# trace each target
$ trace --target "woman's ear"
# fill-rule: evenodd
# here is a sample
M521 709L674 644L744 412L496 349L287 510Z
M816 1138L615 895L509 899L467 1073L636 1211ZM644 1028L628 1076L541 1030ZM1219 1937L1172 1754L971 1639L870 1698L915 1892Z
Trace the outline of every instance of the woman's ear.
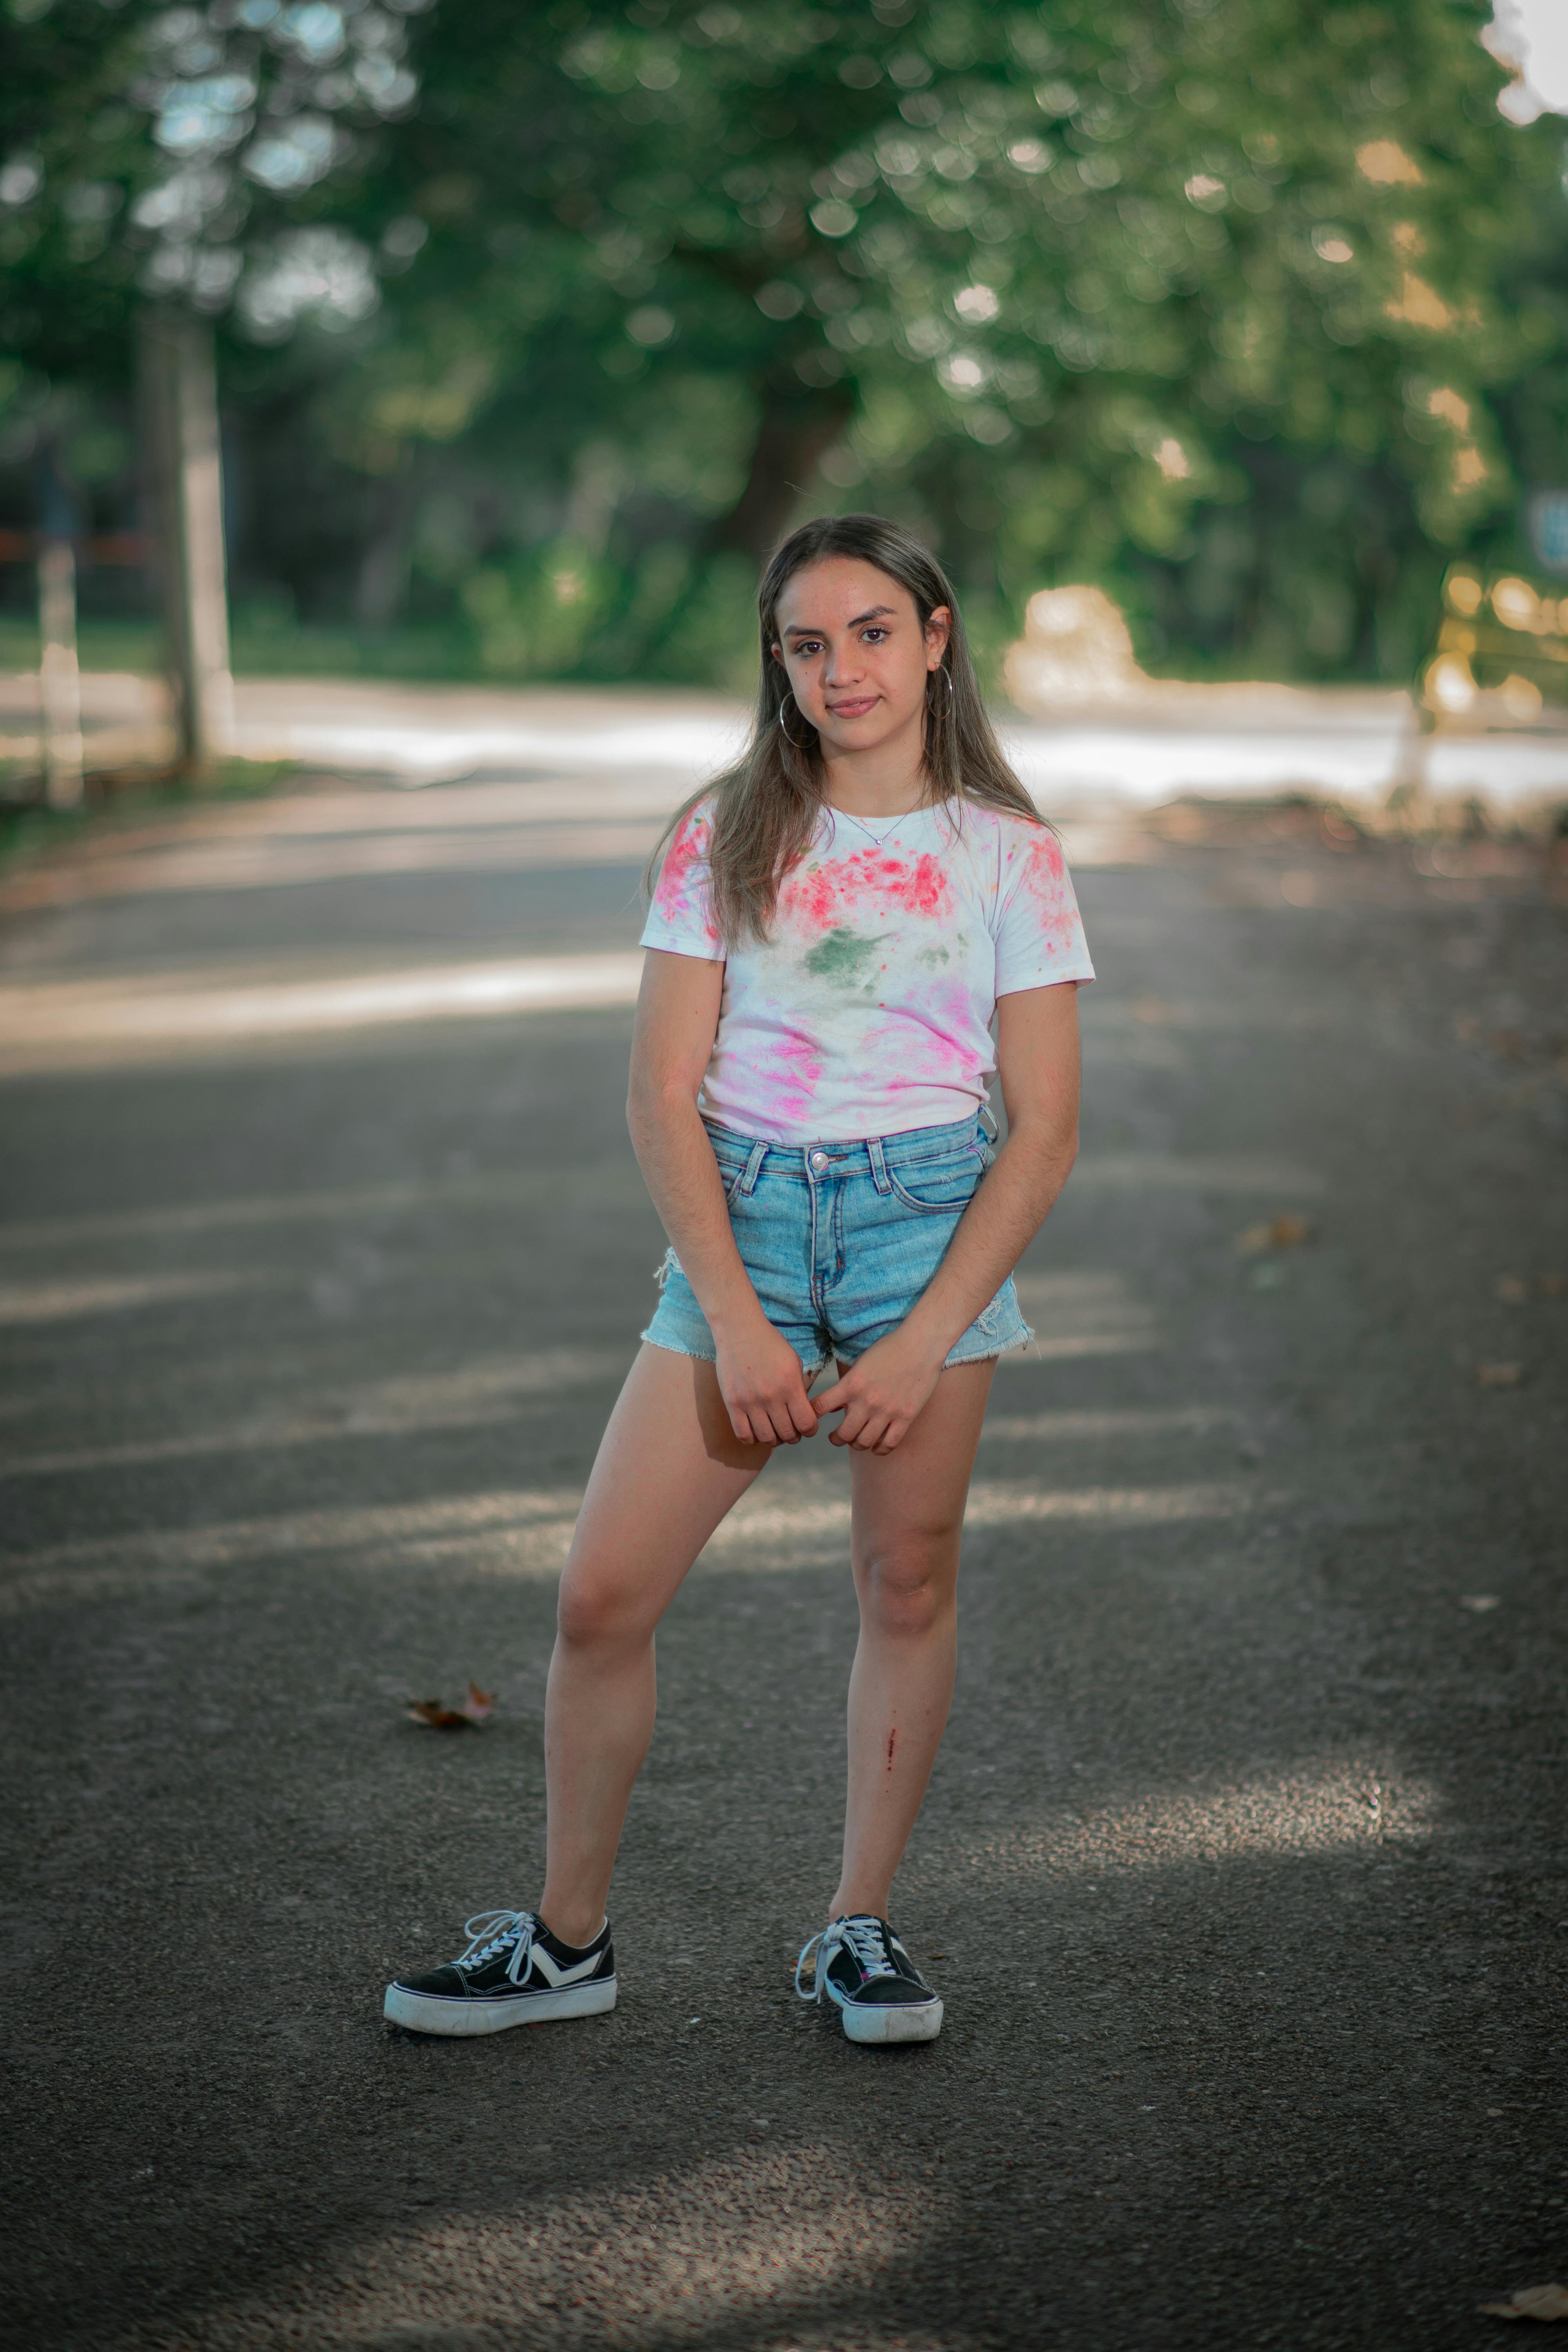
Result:
M780 644L775 641L770 647L772 657L783 666L784 658Z
M928 670L934 670L940 667L952 634L952 614L950 607L939 606L934 608L925 626L924 635L928 655Z

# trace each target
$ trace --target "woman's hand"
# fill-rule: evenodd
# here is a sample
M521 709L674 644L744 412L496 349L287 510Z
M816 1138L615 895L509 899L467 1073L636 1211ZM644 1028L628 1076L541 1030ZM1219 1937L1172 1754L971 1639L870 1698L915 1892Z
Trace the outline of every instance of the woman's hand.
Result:
M738 1334L716 1336L718 1384L735 1434L744 1444L797 1444L801 1437L816 1433L817 1415L808 1397L803 1368L794 1349L760 1313L743 1324Z
M833 1386L810 1402L817 1417L842 1408L845 1416L837 1430L830 1433L830 1444L885 1454L894 1452L934 1390L943 1362L902 1327L872 1345Z

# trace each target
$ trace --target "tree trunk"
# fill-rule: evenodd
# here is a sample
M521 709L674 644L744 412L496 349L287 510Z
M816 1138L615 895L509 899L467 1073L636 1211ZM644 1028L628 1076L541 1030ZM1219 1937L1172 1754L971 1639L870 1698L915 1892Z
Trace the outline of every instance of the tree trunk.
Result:
M710 552L738 551L751 556L762 569L788 525L799 499L808 491L818 460L842 433L855 411L855 395L847 385L815 391L774 382L764 388L764 402L744 489L735 506L711 527L706 544Z
M198 774L232 747L234 716L226 600L220 445L211 329L189 315L172 309L152 309L143 314L141 339L143 413L179 766Z
M40 689L46 802L53 809L70 809L80 805L84 790L84 760L77 633L76 569L72 541L65 535L50 535L42 541L37 562L40 638Z
M374 520L360 562L351 606L356 625L372 629L385 629L397 620L406 599L411 565L411 534L416 498L412 457L405 451L398 474L377 484L371 501Z

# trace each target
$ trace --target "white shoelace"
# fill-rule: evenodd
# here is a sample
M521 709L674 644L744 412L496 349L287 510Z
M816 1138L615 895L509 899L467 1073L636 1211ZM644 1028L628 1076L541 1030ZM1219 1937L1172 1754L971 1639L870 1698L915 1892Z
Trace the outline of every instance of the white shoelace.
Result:
M794 1988L799 1999L816 2000L821 1979L821 1965L817 1966L813 1990L807 1992L802 1986L802 1976L808 1960L818 1953L826 1937L837 1933L837 1938L849 1947L867 1979L897 1975L900 1972L886 1953L879 1922L868 1916L841 1919L810 1938L797 1958Z
M500 1910L473 1916L465 1924L465 1934L471 1939L466 1951L454 1964L464 1972L472 1972L498 1957L510 1946L515 1946L505 1974L513 1983L520 1983L528 1971L537 1921L534 1915L526 1911Z
M867 1977L897 1976L900 1972L887 1953L879 1923L871 1918L847 1918L842 1925L842 1940L848 1945Z

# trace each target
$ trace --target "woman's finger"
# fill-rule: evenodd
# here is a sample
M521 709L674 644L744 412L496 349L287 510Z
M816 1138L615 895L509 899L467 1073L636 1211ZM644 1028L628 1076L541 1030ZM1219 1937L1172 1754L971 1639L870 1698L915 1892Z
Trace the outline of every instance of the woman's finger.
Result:
M795 1440L816 1434L817 1421L810 1401L803 1392L797 1397L792 1396L789 1402L789 1410L792 1419Z
M855 1396L847 1400L843 1421L838 1429L831 1433L830 1442L838 1446L851 1445L858 1442L858 1432L866 1425L867 1409L863 1402Z

